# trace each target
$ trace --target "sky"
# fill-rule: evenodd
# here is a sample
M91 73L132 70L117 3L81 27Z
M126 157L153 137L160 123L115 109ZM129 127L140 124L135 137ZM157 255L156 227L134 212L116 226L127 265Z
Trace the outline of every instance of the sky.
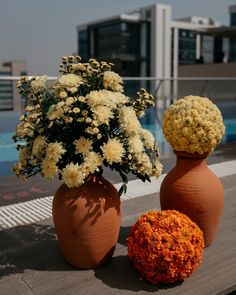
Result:
M172 18L174 19L191 15L209 17L219 21L224 25L229 25L229 19L228 6L236 4L236 0L159 0L118 0L114 1L110 0L27 0L0 0L0 62L12 60L26 60L29 75L49 75L53 76L58 75L58 70L61 56L68 55L77 52L77 36L76 29L77 25L126 12L132 11L138 7L146 6L155 3L170 4L172 7Z

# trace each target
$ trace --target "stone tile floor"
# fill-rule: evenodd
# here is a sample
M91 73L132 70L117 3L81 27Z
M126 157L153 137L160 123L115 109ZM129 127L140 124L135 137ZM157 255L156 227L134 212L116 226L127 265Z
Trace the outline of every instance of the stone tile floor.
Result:
M133 267L127 255L125 240L131 226L143 212L151 210L160 210L158 193L122 202L122 221L119 239L112 261L104 267L93 270L78 270L67 264L61 255L51 218L35 223L0 231L0 295L51 294L85 295L96 294L146 294L150 293L159 294L213 295L220 294L236 294L236 197L236 166L235 174L221 179L225 189L225 208L217 235L213 244L204 250L203 260L196 272L182 283L171 285L161 285L153 286L144 280L140 279L138 274ZM231 144L216 151L209 159L210 163L236 159L236 144ZM173 157L171 161L167 159L169 167L173 166ZM117 176L113 176L113 182L117 182Z

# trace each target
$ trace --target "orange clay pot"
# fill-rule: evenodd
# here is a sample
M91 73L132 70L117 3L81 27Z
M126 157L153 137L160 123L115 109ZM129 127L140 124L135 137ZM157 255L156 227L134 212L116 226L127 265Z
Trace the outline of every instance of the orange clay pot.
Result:
M205 243L205 247L209 246L214 239L224 206L224 192L222 184L218 178L207 166L206 157L208 155L202 155L190 154L179 152L175 152L177 159L176 166L167 174L162 183L160 191L161 210L174 209L189 216L203 231Z
M117 191L114 186L100 175L92 175L86 179L85 183L79 187L70 189L63 183L56 192L53 201L53 219L61 250L68 263L76 267L84 269L90 269L98 267L104 264L111 259L117 242L120 226L120 199Z

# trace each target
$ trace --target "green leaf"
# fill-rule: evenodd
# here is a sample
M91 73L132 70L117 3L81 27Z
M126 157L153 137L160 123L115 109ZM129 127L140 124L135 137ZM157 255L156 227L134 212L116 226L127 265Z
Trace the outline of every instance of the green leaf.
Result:
M123 193L124 189L123 184L120 188L118 194L119 192L119 196L121 196Z
M123 183L123 184L119 190L119 196L123 195L122 194L127 192L127 185Z

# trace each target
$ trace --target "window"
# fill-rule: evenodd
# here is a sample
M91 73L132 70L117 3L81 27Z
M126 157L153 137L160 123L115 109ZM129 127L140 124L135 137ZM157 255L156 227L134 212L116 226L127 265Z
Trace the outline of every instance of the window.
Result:
M230 25L232 26L236 25L236 13L231 13L230 18Z
M78 49L78 53L84 61L88 59L89 57L89 46L88 35L88 31L86 30L82 30L78 32L78 44L79 42Z
M196 55L196 35L194 31L190 30L181 30L180 28L179 33L179 64L191 64L195 63Z

